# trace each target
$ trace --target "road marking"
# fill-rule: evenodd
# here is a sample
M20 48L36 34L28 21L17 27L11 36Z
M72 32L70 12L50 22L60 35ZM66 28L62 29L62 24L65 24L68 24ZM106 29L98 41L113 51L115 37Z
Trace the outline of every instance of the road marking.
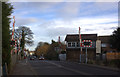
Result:
M46 61L46 62L54 65L58 67L64 67L60 65L52 62Z
M73 69L65 67L63 67L64 69L72 71L83 75L93 75L88 73L83 72Z
M28 61L27 63L30 68L30 69L36 77L40 77L36 75L38 74L36 73L35 70L34 71L30 63Z
M52 62L46 61L46 62L54 65L58 67L60 67L64 69L72 71L83 75L93 75L88 73L87 73L73 69L69 68L63 66Z

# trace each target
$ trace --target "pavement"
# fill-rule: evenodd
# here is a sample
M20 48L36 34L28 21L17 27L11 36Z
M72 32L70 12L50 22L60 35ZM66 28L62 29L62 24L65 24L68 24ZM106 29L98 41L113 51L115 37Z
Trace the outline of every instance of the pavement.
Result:
M13 66L13 71L11 71L9 75L36 75L34 71L34 69L33 71L30 65L28 61L27 63L27 59L23 59L25 60L18 61L14 67Z

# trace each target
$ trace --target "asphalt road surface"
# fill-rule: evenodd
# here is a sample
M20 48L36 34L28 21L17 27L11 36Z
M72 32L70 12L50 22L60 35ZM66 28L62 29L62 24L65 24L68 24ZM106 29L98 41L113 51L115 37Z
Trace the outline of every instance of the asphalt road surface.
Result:
M118 75L119 73L119 71L117 70L110 69L103 67L98 67L93 65L92 67L92 65L82 64L70 62L62 61L55 61L43 60L39 60L35 59L37 60L28 60L29 65L30 65L32 70L35 75Z

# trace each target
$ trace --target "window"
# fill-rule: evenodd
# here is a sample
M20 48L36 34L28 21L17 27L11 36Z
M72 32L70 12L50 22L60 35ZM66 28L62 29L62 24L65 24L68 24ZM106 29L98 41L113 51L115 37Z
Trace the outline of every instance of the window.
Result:
M76 46L79 47L80 47L80 43L78 41Z
M75 47L75 42L72 42L72 45L70 46Z
M76 47L76 43L74 42L68 42L67 45L67 47Z
M68 47L71 47L71 43L68 43Z

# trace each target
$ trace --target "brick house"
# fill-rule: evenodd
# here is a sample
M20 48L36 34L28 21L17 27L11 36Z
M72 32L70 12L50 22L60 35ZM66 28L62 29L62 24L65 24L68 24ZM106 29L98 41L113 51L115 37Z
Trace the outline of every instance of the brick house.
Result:
M67 51L66 55L66 59L69 61L75 61L79 62L80 60L80 47L81 49L80 45L79 34L70 34L66 35L65 42L66 40L66 53ZM87 51L88 59L88 60L93 59L95 59L96 55L96 46L97 34L81 34L82 41L83 40L91 40L92 42L92 47L88 48L88 53ZM84 59L85 55L85 47L82 47L82 61L85 61L85 57Z

